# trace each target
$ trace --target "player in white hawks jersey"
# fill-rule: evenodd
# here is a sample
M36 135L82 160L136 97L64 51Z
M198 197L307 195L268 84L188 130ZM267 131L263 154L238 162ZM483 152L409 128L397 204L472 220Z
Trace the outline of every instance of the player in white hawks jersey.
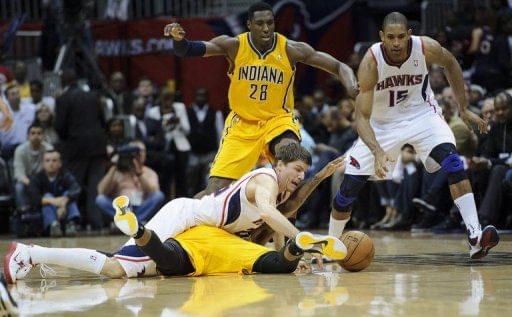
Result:
M272 168L259 168L244 175L241 179L214 193L198 199L188 198L179 198L173 200L160 209L154 217L147 223L146 228L154 231L161 241L174 237L178 234L192 227L199 225L205 225L218 227L243 238L248 237L253 230L266 223L277 232L289 238L293 238L300 232L276 207L286 202L299 187L304 179L305 173L311 164L311 156L305 148L296 143L291 143L281 147L278 151L276 157L277 161ZM322 179L328 177L338 168L344 165L343 159L335 159L317 175ZM301 203L304 199L295 194L292 203ZM127 242L127 245L134 244L133 238ZM305 193L303 188L298 194Z
M452 54L429 37L412 36L405 16L395 11L385 16L382 29L379 33L382 42L373 45L365 55L360 65L358 75L360 93L356 100L356 124L359 138L347 155L348 162L344 179L333 201L329 231L329 235L340 236L350 217L352 204L361 188L371 175L380 178L388 178L401 147L407 143L413 145L423 162L427 171L432 172L442 169L447 173L451 193L467 228L470 247L470 257L474 259L484 257L499 241L498 233L493 226L487 226L482 231L478 218L472 189L455 146L455 140L452 132L443 118L428 81L428 67L432 64L442 66L459 105L459 115L469 127L477 125L481 133L487 133L487 122L468 110L461 68Z

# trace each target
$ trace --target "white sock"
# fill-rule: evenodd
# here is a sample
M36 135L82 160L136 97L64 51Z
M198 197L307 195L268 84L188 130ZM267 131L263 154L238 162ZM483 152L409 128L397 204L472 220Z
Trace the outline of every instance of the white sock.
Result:
M470 233L470 238L473 238L481 233L481 227L479 221L475 202L473 193L468 193L461 196L454 200L455 205L457 206L459 210L465 224Z
M92 273L99 274L104 265L107 256L95 250L80 248L47 248L38 246L34 246L28 248L33 264L52 264L59 265L64 267L87 271Z
M346 225L350 219L350 218L343 220L338 220L333 218L332 213L330 217L328 235L340 238Z

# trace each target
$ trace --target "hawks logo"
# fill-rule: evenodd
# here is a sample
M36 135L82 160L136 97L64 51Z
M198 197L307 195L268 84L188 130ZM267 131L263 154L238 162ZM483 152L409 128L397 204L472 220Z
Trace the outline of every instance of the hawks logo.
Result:
M359 163L354 157L350 156L349 159L350 157L350 163L348 163L358 169L360 169L360 165Z

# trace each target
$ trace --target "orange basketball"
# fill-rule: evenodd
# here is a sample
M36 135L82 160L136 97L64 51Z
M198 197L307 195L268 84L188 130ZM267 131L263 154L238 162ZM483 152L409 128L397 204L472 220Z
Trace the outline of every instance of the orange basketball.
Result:
M369 236L363 232L359 231L349 231L342 234L341 240L345 245L347 249L347 253L346 257L342 260L338 261L338 264L346 270L348 271L355 272L360 271L368 267L371 263L373 259L375 250L374 247L373 242Z

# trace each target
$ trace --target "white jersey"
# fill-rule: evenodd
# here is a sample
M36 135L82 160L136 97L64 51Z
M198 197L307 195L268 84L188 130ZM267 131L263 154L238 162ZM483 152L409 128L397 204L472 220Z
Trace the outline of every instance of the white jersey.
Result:
M393 64L387 57L382 43L376 43L370 47L370 51L375 59L377 64L378 76L378 82L374 89L373 108L371 118L372 123L377 124L382 124L407 120L411 120L421 116L428 112L434 112L441 113L434 96L429 83L428 69L425 59L423 44L421 38L417 36L411 36L408 47L408 57L403 64L399 65Z
M275 171L270 168L259 168L246 174L239 180L215 193L202 198L201 201L210 206L209 212L205 213L205 217L210 217L218 221L216 226L229 232L243 237L248 236L250 232L262 225L263 221L261 218L260 213L257 207L247 199L246 192L246 187L249 181L255 176L259 174L266 174L272 177L277 181L277 177ZM199 210L199 215L203 212Z
M222 189L212 194L205 196L200 199L183 198L179 198L172 200L160 209L150 221L146 224L146 228L154 231L162 241L172 238L190 228L200 225L215 226L242 237L247 237L255 229L263 224L259 211L253 203L249 202L246 196L246 187L251 178L259 174L266 174L272 177L277 181L277 177L275 171L270 168L259 168L244 175L241 179ZM282 197L279 195L276 204L278 205L286 200L290 196ZM135 244L132 238L127 243L127 245Z

